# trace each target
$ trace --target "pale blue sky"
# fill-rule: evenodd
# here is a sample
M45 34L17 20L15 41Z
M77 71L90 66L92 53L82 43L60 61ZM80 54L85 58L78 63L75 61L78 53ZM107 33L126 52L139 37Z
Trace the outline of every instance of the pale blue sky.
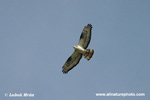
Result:
M150 21L150 0L0 0L0 88L0 99L3 100L146 100L150 99ZM65 62L72 53L74 51L72 46L77 45L83 27L89 23L93 25L92 36L91 42L88 48L96 50L90 62L83 58L77 66L67 74L62 74L62 67ZM109 93L107 92L118 93L144 93L147 95L143 97L96 97L94 93ZM12 98L3 96L6 93L32 93L36 96L32 98Z

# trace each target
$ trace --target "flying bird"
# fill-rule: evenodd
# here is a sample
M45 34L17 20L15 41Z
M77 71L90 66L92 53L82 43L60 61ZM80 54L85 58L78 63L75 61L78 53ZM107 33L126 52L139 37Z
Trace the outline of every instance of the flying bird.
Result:
M91 38L92 25L90 24L88 24L88 25L84 27L82 32L77 46L73 46L74 50L75 49L73 53L67 60L62 68L62 72L64 73L68 73L68 71L69 71L77 65L82 57L82 55L83 55L85 59L90 60L92 57L94 53L94 50L92 49L86 49L88 46L90 42Z

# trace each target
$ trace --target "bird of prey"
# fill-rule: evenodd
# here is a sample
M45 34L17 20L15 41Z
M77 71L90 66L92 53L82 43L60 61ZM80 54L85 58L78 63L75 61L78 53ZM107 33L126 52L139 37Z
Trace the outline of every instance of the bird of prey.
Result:
M69 71L77 65L82 57L82 55L83 55L85 59L90 60L94 53L94 50L92 49L86 49L88 46L90 42L91 38L92 25L91 24L87 24L89 25L85 26L81 34L80 39L77 46L73 46L74 50L75 49L73 53L67 60L62 68L62 72L64 73L68 73L68 71Z

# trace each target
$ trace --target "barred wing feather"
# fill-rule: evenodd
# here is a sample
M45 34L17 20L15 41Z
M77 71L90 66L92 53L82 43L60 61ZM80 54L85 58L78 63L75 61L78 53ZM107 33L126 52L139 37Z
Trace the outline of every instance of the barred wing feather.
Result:
M82 54L81 54L76 51L74 51L74 53L68 58L66 62L62 68L63 68L62 72L64 73L68 73L68 71L75 67L79 62L82 57Z

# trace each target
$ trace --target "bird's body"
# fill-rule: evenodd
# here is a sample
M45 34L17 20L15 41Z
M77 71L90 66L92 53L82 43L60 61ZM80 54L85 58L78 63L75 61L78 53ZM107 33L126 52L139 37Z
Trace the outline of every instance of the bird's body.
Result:
M77 46L73 46L74 49L79 53L80 53L84 55L86 53L86 49L85 49L82 47L78 45Z
M79 42L77 46L73 46L73 47L75 50L72 55L68 58L66 62L62 68L63 68L62 72L64 73L68 73L68 71L75 67L79 62L82 57L82 55L83 55L85 59L90 60L92 57L94 53L94 50L90 49L85 49L87 48L89 44L91 39L91 34L92 26L91 24L87 24L89 25L85 26L80 37L80 38Z

